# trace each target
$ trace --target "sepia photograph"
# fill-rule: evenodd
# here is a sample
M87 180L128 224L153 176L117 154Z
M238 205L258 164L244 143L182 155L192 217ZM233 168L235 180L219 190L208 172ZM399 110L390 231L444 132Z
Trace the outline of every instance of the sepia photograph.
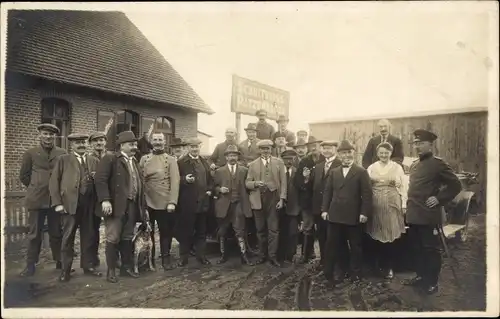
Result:
M2 47L1 122L2 318L333 317L500 316L499 307L498 106L498 3L494 1L316 1L308 2L159 2L2 3L1 12Z

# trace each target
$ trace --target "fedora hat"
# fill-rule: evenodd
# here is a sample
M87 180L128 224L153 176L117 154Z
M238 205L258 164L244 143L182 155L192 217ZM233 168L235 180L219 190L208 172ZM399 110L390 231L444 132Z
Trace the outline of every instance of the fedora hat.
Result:
M132 142L136 142L137 140L136 136L135 135L132 131L124 131L120 133L119 132L118 137L116 143L119 145L125 143Z
M170 147L175 147L184 146L188 145L184 142L183 142L181 138L173 138L172 140L172 144L171 142Z
M228 145L228 146L225 151L224 154L224 155L228 155L228 154L232 153L236 154L241 155L241 153L236 145Z
M353 145L347 140L342 140L337 150L338 152L342 151L346 151L353 150L355 149Z
M294 146L294 148L302 146L307 146L307 141L305 139L299 138Z
M287 150L286 150L281 153L281 158L295 158L293 157L297 156L297 152L295 150L291 149Z
M243 130L248 131L257 131L257 125L254 123L249 123L245 129Z
M196 137L194 137L186 139L186 145L198 145L202 143L202 141Z
M306 144L307 145L319 143L323 142L321 141L323 140L318 140L313 136L309 136L308 141Z

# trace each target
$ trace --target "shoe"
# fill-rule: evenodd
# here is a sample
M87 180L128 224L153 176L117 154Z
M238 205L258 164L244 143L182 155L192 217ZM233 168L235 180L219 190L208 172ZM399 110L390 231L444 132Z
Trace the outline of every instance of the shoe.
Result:
M83 269L84 274L87 275L91 276L100 277L102 276L102 273L97 270L98 269L92 268L86 268L88 269Z
M219 240L220 250L221 256L219 260L218 259L217 264L222 264L226 262L227 262L227 257L225 243L225 239L226 238L222 237Z
M194 257L196 256L196 251L193 249L190 250L190 255Z
M254 266L255 264L249 260L249 259L246 253L242 253L244 254L241 254L241 263L244 264L251 266Z
M280 268L282 267L281 263L275 258L270 258L269 261L270 264L275 267Z
M106 280L111 283L116 283L118 282L118 278L116 277L115 268L108 268L107 272L107 276Z
M431 295L437 293L439 289L438 290L438 286L437 284L435 285L431 285L427 286L424 290L426 294Z
M177 266L180 267L185 267L188 263L188 258L182 258L178 261Z
M423 283L423 278L419 276L417 276L410 279L403 280L401 283L404 285L409 286L421 286Z
M394 278L394 274L392 269L390 269L385 273L387 274L383 277L386 279L390 280Z
M263 264L265 263L267 259L265 257L261 257L254 263L257 265Z
M197 258L197 260L200 264L205 265L211 265L211 262L207 259L204 257L200 258Z
M170 255L168 255L162 258L162 266L165 272L166 271L171 270L175 268L173 264L171 264L170 259Z
M60 275L59 277L59 281L62 282L66 282L70 281L70 272L68 271L63 270Z
M61 261L57 261L56 264L56 270L62 270L62 263ZM75 269L71 268L70 271L71 273L75 272Z
M134 278L139 278L140 275L131 269L129 268L122 268L120 271L120 275L122 276L126 276Z
M24 269L20 274L21 277L30 277L34 275L35 273L36 268L35 264L27 264L27 265Z
M352 275L351 282L355 284L356 284L361 282L362 280L360 276L356 275L354 275L353 277Z

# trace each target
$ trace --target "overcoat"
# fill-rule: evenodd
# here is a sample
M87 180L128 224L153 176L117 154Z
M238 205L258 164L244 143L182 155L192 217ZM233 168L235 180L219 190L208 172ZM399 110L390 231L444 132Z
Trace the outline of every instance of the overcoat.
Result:
M328 174L323 195L323 201L321 209L322 212L328 212L328 221L331 222L354 226L359 224L359 216L362 214L370 218L372 211L372 191L370 178L367 171L363 168L355 164L353 164L345 178L341 166L334 169Z
M296 167L291 166L291 172L287 185L287 197L285 207L285 211L287 215L294 216L298 216L301 210L299 205L298 204L298 192L294 184L294 178L297 171Z
M106 200L111 202L112 206L112 216L123 216L127 208L127 198L131 180L128 163L124 155L120 152L107 154L99 161L94 179L96 191L98 201L96 211L96 216L104 217L102 210L101 203ZM133 161L139 178L138 201L139 214L142 221L148 221L149 217L146 210L146 204L143 183L143 177L137 163L134 157Z
M215 202L215 216L218 218L226 218L231 201L231 194L229 193L224 194L220 193L220 187L229 187L231 180L231 174L228 166L226 165L215 170L214 181L214 196L216 197ZM248 169L240 165L236 165L236 172L237 176L236 180L239 193L240 199L236 214L244 214L248 218L252 218L252 212L250 207L249 196L245 184L246 176L247 178Z
M48 153L41 145L28 150L23 154L21 166L19 173L19 178L23 185L27 187L25 199L25 208L29 210L46 209L52 207L49 188L49 181L54 167L59 156L68 153L60 147L54 146Z
M255 210L259 210L263 208L262 207L260 189L256 187L255 182L260 180L261 173L263 168L264 168L262 162L261 158L258 158L249 164L247 177L246 180L246 187L250 192L250 196L249 194L251 208ZM286 168L282 159L271 156L269 164L277 189L280 199L286 200L287 196Z
M314 215L319 215L322 213L321 206L323 203L323 196L325 187L327 180L328 175L337 167L341 166L341 159L335 158L329 168L327 174L324 173L325 162L324 161L320 163L316 164L312 170L308 183L304 183L303 189L310 193L311 203L311 213Z
M368 143L365 151L362 158L362 164L365 169L369 167L372 164L378 161L377 151L376 148L380 144L382 140L382 136L378 135L370 139ZM391 156L391 160L400 164L401 164L404 158L402 143L401 139L393 135L389 134L387 137L387 142L392 145L393 151Z
M178 164L180 179L178 210L181 215L186 214L194 214L198 208L198 204L197 200L199 197L199 190L196 181L197 175L196 177L195 161L188 155L182 157L178 160ZM199 159L204 167L206 172L207 189L205 191L213 191L213 180L208 162L203 157L199 156ZM209 209L210 203L210 196L204 196L204 201L201 205L204 213ZM191 173L195 178L195 182L191 184L187 183L186 178Z
M52 204L54 206L62 205L67 213L72 215L76 213L78 202L80 187L80 164L77 158L73 153L62 155L59 157L54 168L50 179L49 186ZM85 165L87 165L88 171L91 176L95 174L99 160L96 157L87 155L85 158ZM94 183L89 183L90 189L88 190L88 194L94 193ZM96 201L92 201L90 204L94 205Z
M297 171L294 178L295 185L298 191L298 203L301 208L305 210L312 210L312 188L304 184L304 179L303 172L306 167L313 172L316 165L324 161L325 159L323 155L320 155L316 161L313 158L312 154L307 154L304 158L300 160ZM312 180L312 177L309 179Z

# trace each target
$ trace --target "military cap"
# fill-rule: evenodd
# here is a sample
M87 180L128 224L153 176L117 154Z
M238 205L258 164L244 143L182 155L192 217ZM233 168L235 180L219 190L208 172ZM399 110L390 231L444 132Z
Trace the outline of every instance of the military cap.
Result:
M194 137L186 139L186 145L200 145L202 143L201 140L196 137Z
M262 140L261 140L257 143L257 147L260 148L273 147L274 143L270 140L266 139Z
M353 150L355 149L353 145L347 140L342 140L337 150L340 152L341 151L346 151Z
M177 137L172 139L172 144L171 142L170 147L176 147L185 146L188 145L184 142L183 142L181 138L177 138Z
M333 140L329 140L325 141L322 141L320 144L320 146L331 146L338 147L338 142Z
M263 109L260 109L256 111L256 116L257 116L262 113L268 114L267 113L267 111Z
M116 143L119 145L125 143L132 142L136 142L137 140L136 136L135 135L132 131L124 131L120 133L119 132L118 137Z
M107 135L103 132L96 132L92 133L89 137L89 142L90 142L96 139L103 138L107 139Z
M292 158L296 156L297 154L298 153L294 150L286 150L281 153L281 158Z
M276 121L277 123L284 122L289 122L288 118L284 115L279 115L278 119Z
M232 153L234 153L240 155L241 155L241 153L236 145L228 145L228 146L225 151L224 154L225 155Z
M90 137L86 134L78 133L73 133L67 136L68 141L88 140L89 138Z
M52 124L48 123L43 123L39 125L38 125L37 129L38 131L42 131L42 130L51 132L56 134L60 134L60 129L56 126Z
M422 141L432 142L436 140L437 139L437 135L429 131L422 129L418 129L414 131L414 137L413 142L424 142Z
M248 131L257 131L257 125L254 123L249 123L245 129L243 130Z
M293 147L296 148L296 147L305 146L307 145L307 141L305 139L299 138L296 143Z
M323 140L318 140L313 136L309 136L308 141L306 144L307 145L318 143L321 143L322 141Z

